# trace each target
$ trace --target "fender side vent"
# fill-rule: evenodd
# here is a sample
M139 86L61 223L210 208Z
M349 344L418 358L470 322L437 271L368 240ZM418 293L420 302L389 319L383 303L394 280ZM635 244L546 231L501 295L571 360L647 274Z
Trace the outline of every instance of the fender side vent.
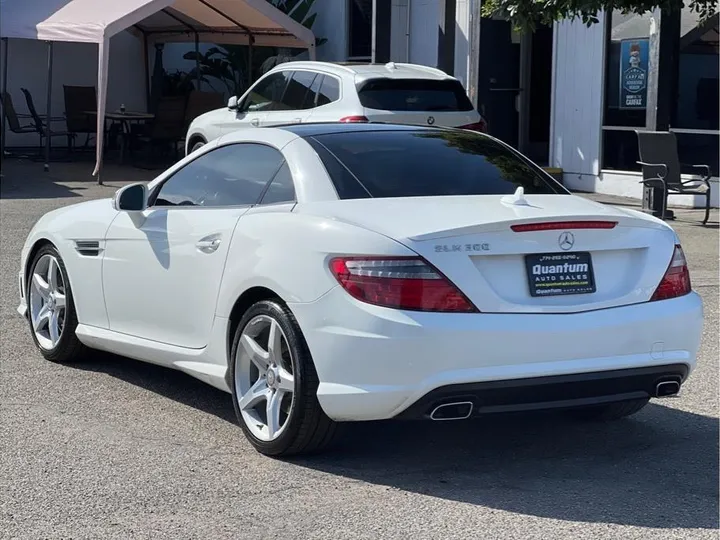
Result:
M81 255L86 256L98 256L101 251L99 241L75 241L75 248Z

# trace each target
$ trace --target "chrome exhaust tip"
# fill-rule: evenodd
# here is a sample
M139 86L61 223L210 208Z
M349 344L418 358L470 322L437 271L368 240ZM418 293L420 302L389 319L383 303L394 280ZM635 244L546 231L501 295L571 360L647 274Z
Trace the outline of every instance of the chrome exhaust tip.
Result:
M659 398L668 397L674 396L678 394L680 390L680 382L676 380L670 381L664 381L657 384L655 393L655 397Z
M456 402L446 403L438 406L433 409L430 415L430 418L435 421L454 420L460 420L469 418L473 410L473 403L469 401L464 401L460 402Z

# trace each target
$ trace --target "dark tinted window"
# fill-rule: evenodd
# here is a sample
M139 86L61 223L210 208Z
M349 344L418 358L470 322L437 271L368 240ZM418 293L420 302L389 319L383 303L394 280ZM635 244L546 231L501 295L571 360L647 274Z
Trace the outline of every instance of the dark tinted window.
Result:
M367 82L359 88L358 93L362 105L367 108L396 111L472 111L473 106L459 81L445 80L410 79L375 79Z
M290 202L295 202L295 193L293 179L289 167L285 161L275 176L263 197L260 204L272 204Z
M283 156L279 151L268 146L256 144L234 144L212 150L189 163L169 178L161 187L154 204L158 206L170 206L183 205L213 207L222 206L252 205L257 202L264 188L277 171L283 162Z
M348 0L350 5L349 8L349 29L348 58L370 58L371 52L372 18L372 0ZM340 0L333 0L336 2Z
M309 109L314 107L314 101L315 97L314 92L311 91L311 87L316 78L322 76L317 74L305 71L295 71L289 82L282 99L283 109L296 110Z
M323 79L318 96L317 102L317 106L321 106L338 100L340 96L339 81L333 77L326 75Z
M291 71L272 74L259 82L251 90L242 106L242 112L264 111L287 108L282 105L281 101L284 91L291 76Z
M315 136L308 139L324 163L341 200L362 197L363 188L373 197L401 197L458 195L511 194L521 185L527 193L541 194L568 193L563 187L518 154L488 137L459 131L404 130L398 131L354 132ZM342 169L343 165L355 180L354 186Z

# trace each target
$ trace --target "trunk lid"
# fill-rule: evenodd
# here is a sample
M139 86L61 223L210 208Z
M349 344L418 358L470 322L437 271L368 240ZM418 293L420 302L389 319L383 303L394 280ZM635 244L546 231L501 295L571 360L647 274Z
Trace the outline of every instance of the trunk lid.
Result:
M369 229L394 239L422 256L450 279L482 312L505 313L570 313L633 304L649 300L666 271L674 249L675 235L667 226L632 212L604 205L573 195L527 195L519 201L512 195L481 195L477 196L356 199L298 205L295 211L339 220ZM516 232L512 226L563 221L563 226L557 229ZM613 228L605 229L581 228L569 222L614 222Z

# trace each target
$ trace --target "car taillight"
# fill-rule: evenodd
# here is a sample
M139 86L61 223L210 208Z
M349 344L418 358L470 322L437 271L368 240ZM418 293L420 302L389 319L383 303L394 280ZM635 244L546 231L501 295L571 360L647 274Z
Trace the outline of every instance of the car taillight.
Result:
M353 116L347 116L340 119L339 122L346 123L366 123L370 121L367 117L359 115L355 115Z
M469 313L478 311L466 297L444 276L421 257L341 257L330 260L330 270L343 288L353 297L364 302L381 306L406 310Z
M691 292L691 284L689 272L683 250L680 245L675 245L674 253L669 266L656 290L651 298L651 301L661 300L673 298L685 295Z
M488 128L487 123L483 118L478 122L460 126L460 129L465 129L484 133L488 133Z

